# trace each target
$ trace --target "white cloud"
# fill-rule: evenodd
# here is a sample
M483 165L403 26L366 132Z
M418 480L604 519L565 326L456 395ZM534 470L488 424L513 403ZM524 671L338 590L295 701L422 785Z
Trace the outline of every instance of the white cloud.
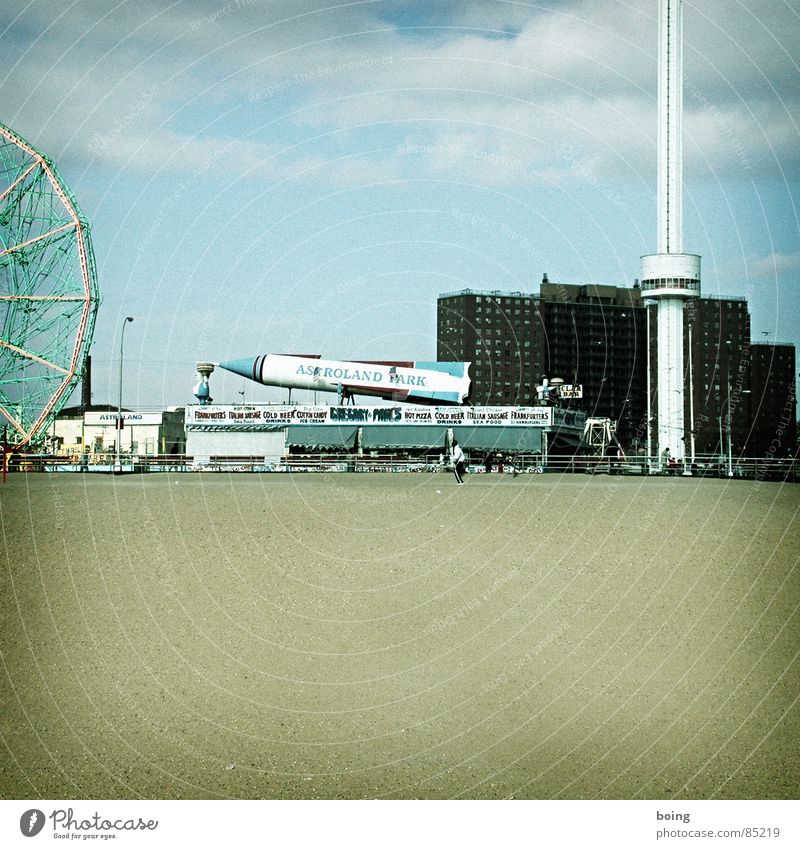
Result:
M800 254L787 255L783 254L774 254L759 258L751 258L746 263L747 271L752 278L759 279L770 279L788 273L800 271Z
M81 3L81 15L66 14L53 2L16 3L21 22L6 33L15 67L0 84L4 119L52 155L117 168L186 167L208 155L209 147L243 137L243 158L228 160L238 174L244 161L255 175L272 180L298 172L337 182L375 173L454 174L504 184L548 175L569 181L587 172L596 178L651 179L655 152L656 5L653 0L577 0L529 5L490 1L447 4L431 19L441 31L397 30L397 23L425 4L382 2L341 3L315 0L164 5L156 0L110 8L105 3ZM797 165L799 74L791 46L800 42L800 19L789 4L772 1L709 0L686 4L686 149L689 174L714 176L790 172ZM432 153L374 156L362 152L364 124L379 128L400 145L411 135ZM304 144L285 154L280 149L311 138L319 139L316 151ZM517 33L515 38L486 37L501 30ZM460 155L442 155L442 147L460 147ZM345 153L352 157L347 165L333 167ZM319 138L320 130L347 133ZM573 152L566 163L563 156L564 144Z

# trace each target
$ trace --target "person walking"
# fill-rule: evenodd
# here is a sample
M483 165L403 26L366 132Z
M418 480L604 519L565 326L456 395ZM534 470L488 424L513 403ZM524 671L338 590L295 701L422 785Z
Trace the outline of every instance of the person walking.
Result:
M452 452L451 457L457 485L463 485L463 475L465 466L464 453L457 441L455 439L452 444Z

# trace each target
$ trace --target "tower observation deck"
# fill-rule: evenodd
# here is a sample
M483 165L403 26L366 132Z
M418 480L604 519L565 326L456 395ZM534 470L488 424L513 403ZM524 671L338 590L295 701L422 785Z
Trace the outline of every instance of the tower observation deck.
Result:
M684 300L700 296L700 255L683 253L682 234L682 184L683 154L682 131L683 89L682 0L660 0L658 64L658 253L641 257L641 285L643 297L657 301L657 353L658 425L657 446L660 457L667 450L674 459L684 459L684 331L683 316Z

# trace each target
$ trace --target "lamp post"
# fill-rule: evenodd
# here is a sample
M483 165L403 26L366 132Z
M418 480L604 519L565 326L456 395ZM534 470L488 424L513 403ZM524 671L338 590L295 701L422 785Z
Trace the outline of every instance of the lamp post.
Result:
M726 415L727 437L727 475L729 478L733 476L732 463L732 418L730 390L731 391L730 382L728 379L727 388L727 408Z
M726 416L725 414L727 433L727 477L733 478L732 457L732 421L731 398L731 391L730 380L728 380L727 385ZM722 451L722 415L720 415L720 445ZM751 394L751 390L740 390L740 394Z
M688 344L689 387L690 419L690 469L694 471L695 463L695 431L694 408L693 368L692 341L692 325L690 321L688 328Z
M725 344L729 347L725 349L720 348L720 354L726 350L727 375L726 379L727 389L727 394L728 416L730 413L730 352L731 340L725 340ZM719 458L720 476L722 469L724 446L723 438L722 411L723 407L721 407L719 417Z
M121 461L120 457L121 445L122 419L122 391L123 369L124 341L125 328L129 322L133 322L133 317L127 316L123 323L121 332L119 374L118 397L118 414L117 418L114 473L121 473Z
M648 303L646 310L646 352L647 380L647 406L646 415L647 419L646 442L646 474L650 476L651 470L652 436L651 426L652 422L651 399L651 381L650 324L650 307Z

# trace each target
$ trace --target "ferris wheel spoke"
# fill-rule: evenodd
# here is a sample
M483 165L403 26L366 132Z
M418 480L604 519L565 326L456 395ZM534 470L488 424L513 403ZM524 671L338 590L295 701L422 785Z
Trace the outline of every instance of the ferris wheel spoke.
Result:
M21 422L0 402L0 412L3 416L19 433L24 434L26 433L25 429Z
M79 301L84 302L88 299L86 295L0 295L0 301Z
M2 202L7 195L11 192L35 169L39 166L39 162L35 161L27 170L22 173L4 190L0 196L0 202Z
M0 251L0 257L11 253L27 246L45 239L67 230L76 226L73 221L58 228L49 231L45 233Z
M0 346L19 354L21 356L40 363L54 370L66 375L70 373L69 370L55 364L31 352L10 343L0 338Z
M21 299L37 297L73 296L88 299L90 294L86 292L78 260L69 250L75 248L75 231L62 233L59 237L40 247L35 257L30 256L31 261L22 270L17 263L16 273L6 295L0 297L9 300L13 298ZM11 254L0 260L0 264L14 261L17 255Z

